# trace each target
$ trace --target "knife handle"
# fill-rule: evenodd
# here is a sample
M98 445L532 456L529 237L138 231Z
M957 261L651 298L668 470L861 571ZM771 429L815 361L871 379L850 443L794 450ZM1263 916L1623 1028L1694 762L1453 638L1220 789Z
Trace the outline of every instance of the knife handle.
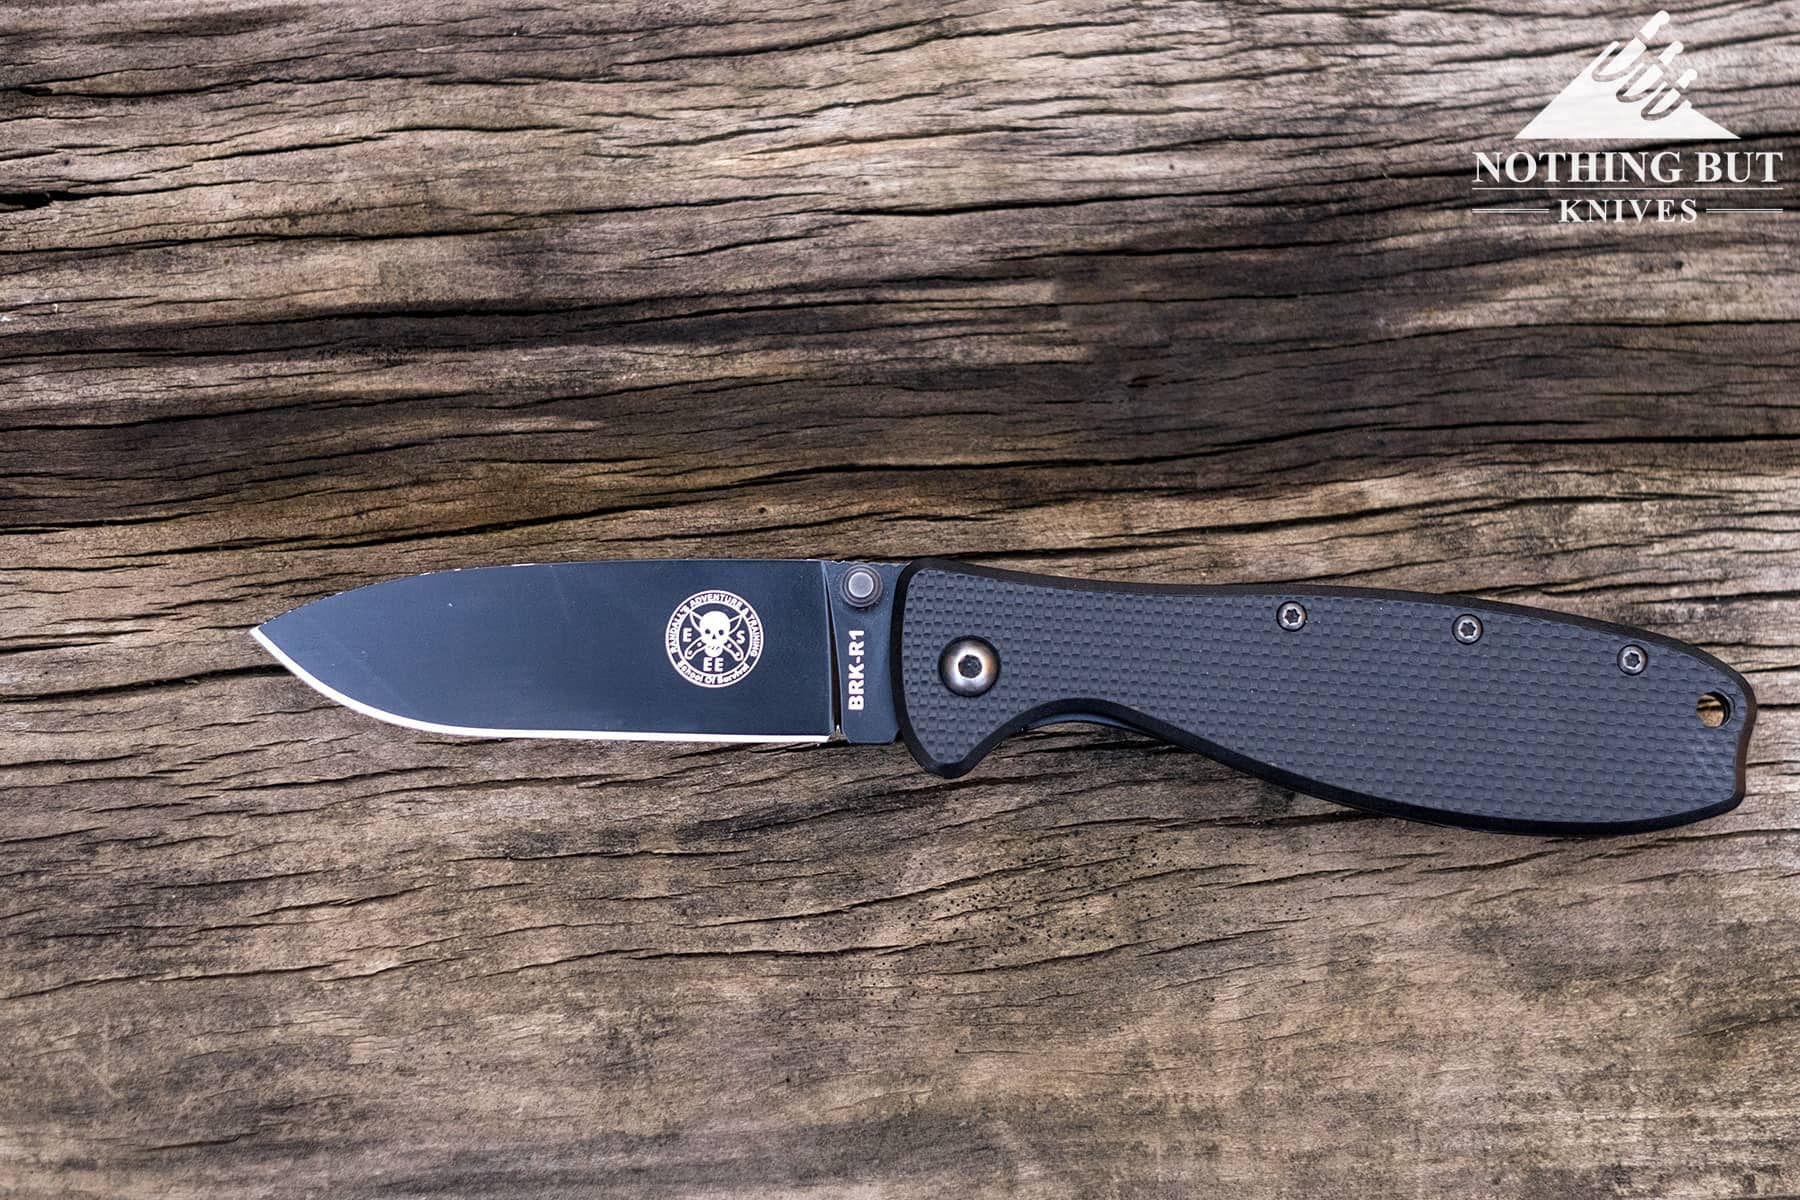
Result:
M1349 588L1125 585L1025 574L928 559L915 561L900 575L894 609L895 689L902 736L921 766L944 777L962 776L1010 732L1058 720L1093 720L1127 726L1303 792L1358 807L1438 823L1526 832L1611 833L1665 827L1728 811L1740 801L1755 699L1743 677L1691 645L1647 632L1531 608L1461 597Z

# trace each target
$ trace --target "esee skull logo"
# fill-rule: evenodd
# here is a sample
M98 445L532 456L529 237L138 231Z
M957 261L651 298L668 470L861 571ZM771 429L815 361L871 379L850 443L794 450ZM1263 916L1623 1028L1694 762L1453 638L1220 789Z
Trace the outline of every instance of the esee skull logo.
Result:
M728 591L703 591L687 598L673 612L666 627L665 648L671 665L684 678L698 686L716 688L730 686L745 677L759 660L763 645L763 630L759 617L747 601Z
M707 655L715 657L723 656L730 639L732 621L723 611L713 610L700 615L697 625L699 635Z

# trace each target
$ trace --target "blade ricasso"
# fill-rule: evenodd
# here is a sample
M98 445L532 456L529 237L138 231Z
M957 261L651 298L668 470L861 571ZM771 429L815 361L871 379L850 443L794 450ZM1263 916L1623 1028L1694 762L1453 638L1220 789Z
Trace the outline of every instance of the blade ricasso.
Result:
M831 665L836 723L845 742L856 744L887 744L899 739L899 728L892 688L892 627L899 577L907 564L896 562L827 560L821 564L830 619ZM876 574L880 584L875 595L858 604L843 587L847 574L860 569Z

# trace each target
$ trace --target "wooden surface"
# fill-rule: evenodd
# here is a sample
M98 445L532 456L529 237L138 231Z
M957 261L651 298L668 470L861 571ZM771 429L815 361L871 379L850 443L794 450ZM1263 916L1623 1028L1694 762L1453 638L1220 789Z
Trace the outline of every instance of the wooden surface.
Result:
M1337 8L1287 0L1261 4L941 4L13 3L0 15L0 1194L9 1197L1662 1197L1800 1194L1800 455L1798 215L1582 228L1468 214L1472 151L1497 148L1642 8ZM901 747L812 751L451 740L385 726L329 704L258 654L246 629L291 605L396 574L461 565L600 557L925 554L1123 579L1324 582L1472 592L1646 626L1703 645L1746 673L1763 700L1745 805L1697 827L1597 842L1467 834L1355 814L1119 733L1068 728L1017 738L955 784L921 775ZM1800 8L1789 2L1677 13L1706 112L1800 168Z

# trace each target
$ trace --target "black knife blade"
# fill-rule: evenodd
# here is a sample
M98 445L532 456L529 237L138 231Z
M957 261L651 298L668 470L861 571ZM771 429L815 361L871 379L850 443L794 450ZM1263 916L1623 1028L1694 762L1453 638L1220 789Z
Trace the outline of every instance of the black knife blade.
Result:
M704 561L666 560L501 566L439 572L378 583L308 604L259 626L254 636L285 665L325 695L371 716L427 731L462 735L649 740L823 742L837 729L823 564L810 561Z

